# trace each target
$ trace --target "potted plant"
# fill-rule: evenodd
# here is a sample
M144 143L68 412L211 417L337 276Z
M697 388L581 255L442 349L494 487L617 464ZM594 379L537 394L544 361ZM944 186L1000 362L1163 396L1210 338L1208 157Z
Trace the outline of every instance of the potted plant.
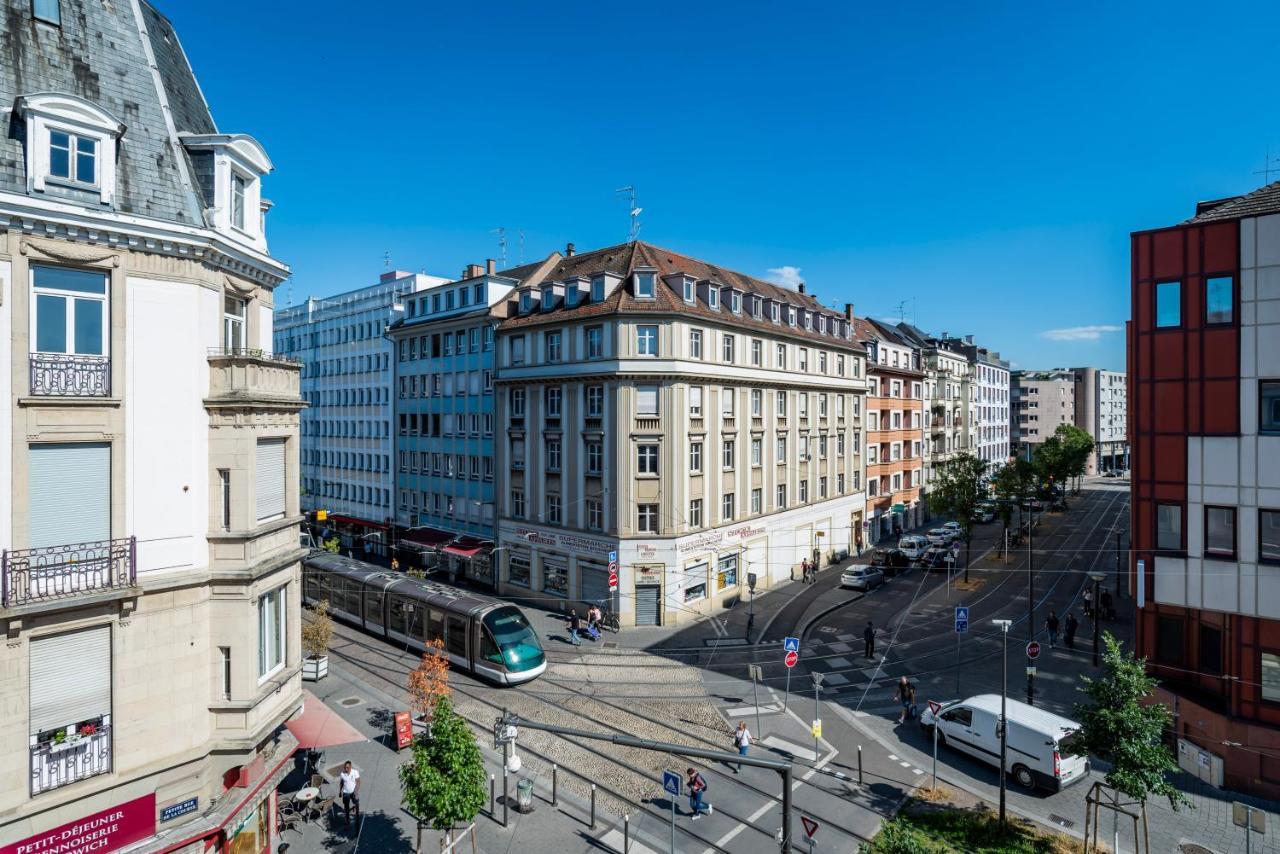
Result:
M327 600L321 600L311 610L310 618L304 622L302 629L302 645L305 655L303 662L303 679L309 681L317 681L327 675L328 664L327 653L332 638L333 628L332 619L329 615L329 604Z

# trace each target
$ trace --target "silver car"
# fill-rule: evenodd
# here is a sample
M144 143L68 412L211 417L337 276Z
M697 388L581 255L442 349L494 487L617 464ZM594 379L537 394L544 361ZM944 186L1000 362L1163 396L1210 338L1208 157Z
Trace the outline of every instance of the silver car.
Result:
M884 583L885 575L879 568L871 566L855 566L849 567L842 571L841 578L841 586L858 590L868 591Z

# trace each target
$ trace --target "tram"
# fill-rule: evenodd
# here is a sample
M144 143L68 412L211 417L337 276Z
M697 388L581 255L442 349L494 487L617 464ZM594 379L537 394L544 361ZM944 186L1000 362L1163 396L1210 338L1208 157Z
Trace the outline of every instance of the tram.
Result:
M419 579L347 557L317 550L303 560L303 598L309 605L327 599L331 615L374 635L424 651L426 640L442 639L449 664L505 686L530 681L546 671L546 658L538 638L524 613L513 604L432 581Z

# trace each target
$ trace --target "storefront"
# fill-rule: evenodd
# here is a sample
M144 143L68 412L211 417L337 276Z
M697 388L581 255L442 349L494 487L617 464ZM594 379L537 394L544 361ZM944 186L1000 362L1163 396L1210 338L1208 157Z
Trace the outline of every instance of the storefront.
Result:
M373 557L384 557L388 554L389 525L365 519L337 514L328 514L326 519L320 520L316 512L309 515L309 525L318 545L336 537L339 541L341 552L358 558Z

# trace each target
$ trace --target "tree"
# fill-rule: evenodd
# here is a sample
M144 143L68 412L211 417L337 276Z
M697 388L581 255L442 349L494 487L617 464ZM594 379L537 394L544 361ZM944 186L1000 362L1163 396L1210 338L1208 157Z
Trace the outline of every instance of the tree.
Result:
M417 718L425 722L429 734L432 730L437 705L450 695L448 660L444 652L444 645L440 638L428 642L419 666L409 673L407 687L412 708Z
M1034 488L1037 476L1033 465L1022 457L1017 457L996 469L992 476L991 483L992 492L1001 500L998 505L1006 540L1008 531L1011 524L1014 506L1020 503Z
M336 536L322 542L323 549L328 552L334 554L339 554L341 546L340 540Z
M968 580L969 553L973 522L977 515L977 506L983 499L982 477L987 467L986 462L965 451L945 461L936 470L928 495L930 507L937 512L951 516L960 524L966 546L965 565L965 580Z
M1088 460L1095 448L1095 444L1091 436L1084 430L1073 425L1063 424L1056 429L1054 434L1060 441L1062 448L1067 476L1078 478L1083 477L1087 469Z
M421 850L421 833L424 822L436 830L450 832L457 824L471 821L481 811L486 799L485 787L486 773L475 736L467 724L453 709L449 698L441 697L434 709L434 721L430 734L420 735L414 742L412 759L399 769L403 805L418 821L418 850Z
M329 603L326 599L318 602L311 610L310 618L304 622L301 631L301 640L302 646L309 658L318 658L326 654L331 642L333 631L333 622L329 614Z
M1145 673L1145 660L1126 656L1117 640L1108 632L1103 634L1102 674L1100 678L1081 677L1084 684L1079 690L1088 695L1091 702L1075 704L1075 716L1081 723L1081 729L1074 739L1074 746L1111 764L1111 768L1105 776L1106 785L1142 803L1152 794L1167 797L1173 809L1190 803L1184 794L1170 783L1166 775L1177 770L1177 764L1162 739L1163 733L1172 723L1172 714L1163 704L1142 702L1153 694L1159 682Z

